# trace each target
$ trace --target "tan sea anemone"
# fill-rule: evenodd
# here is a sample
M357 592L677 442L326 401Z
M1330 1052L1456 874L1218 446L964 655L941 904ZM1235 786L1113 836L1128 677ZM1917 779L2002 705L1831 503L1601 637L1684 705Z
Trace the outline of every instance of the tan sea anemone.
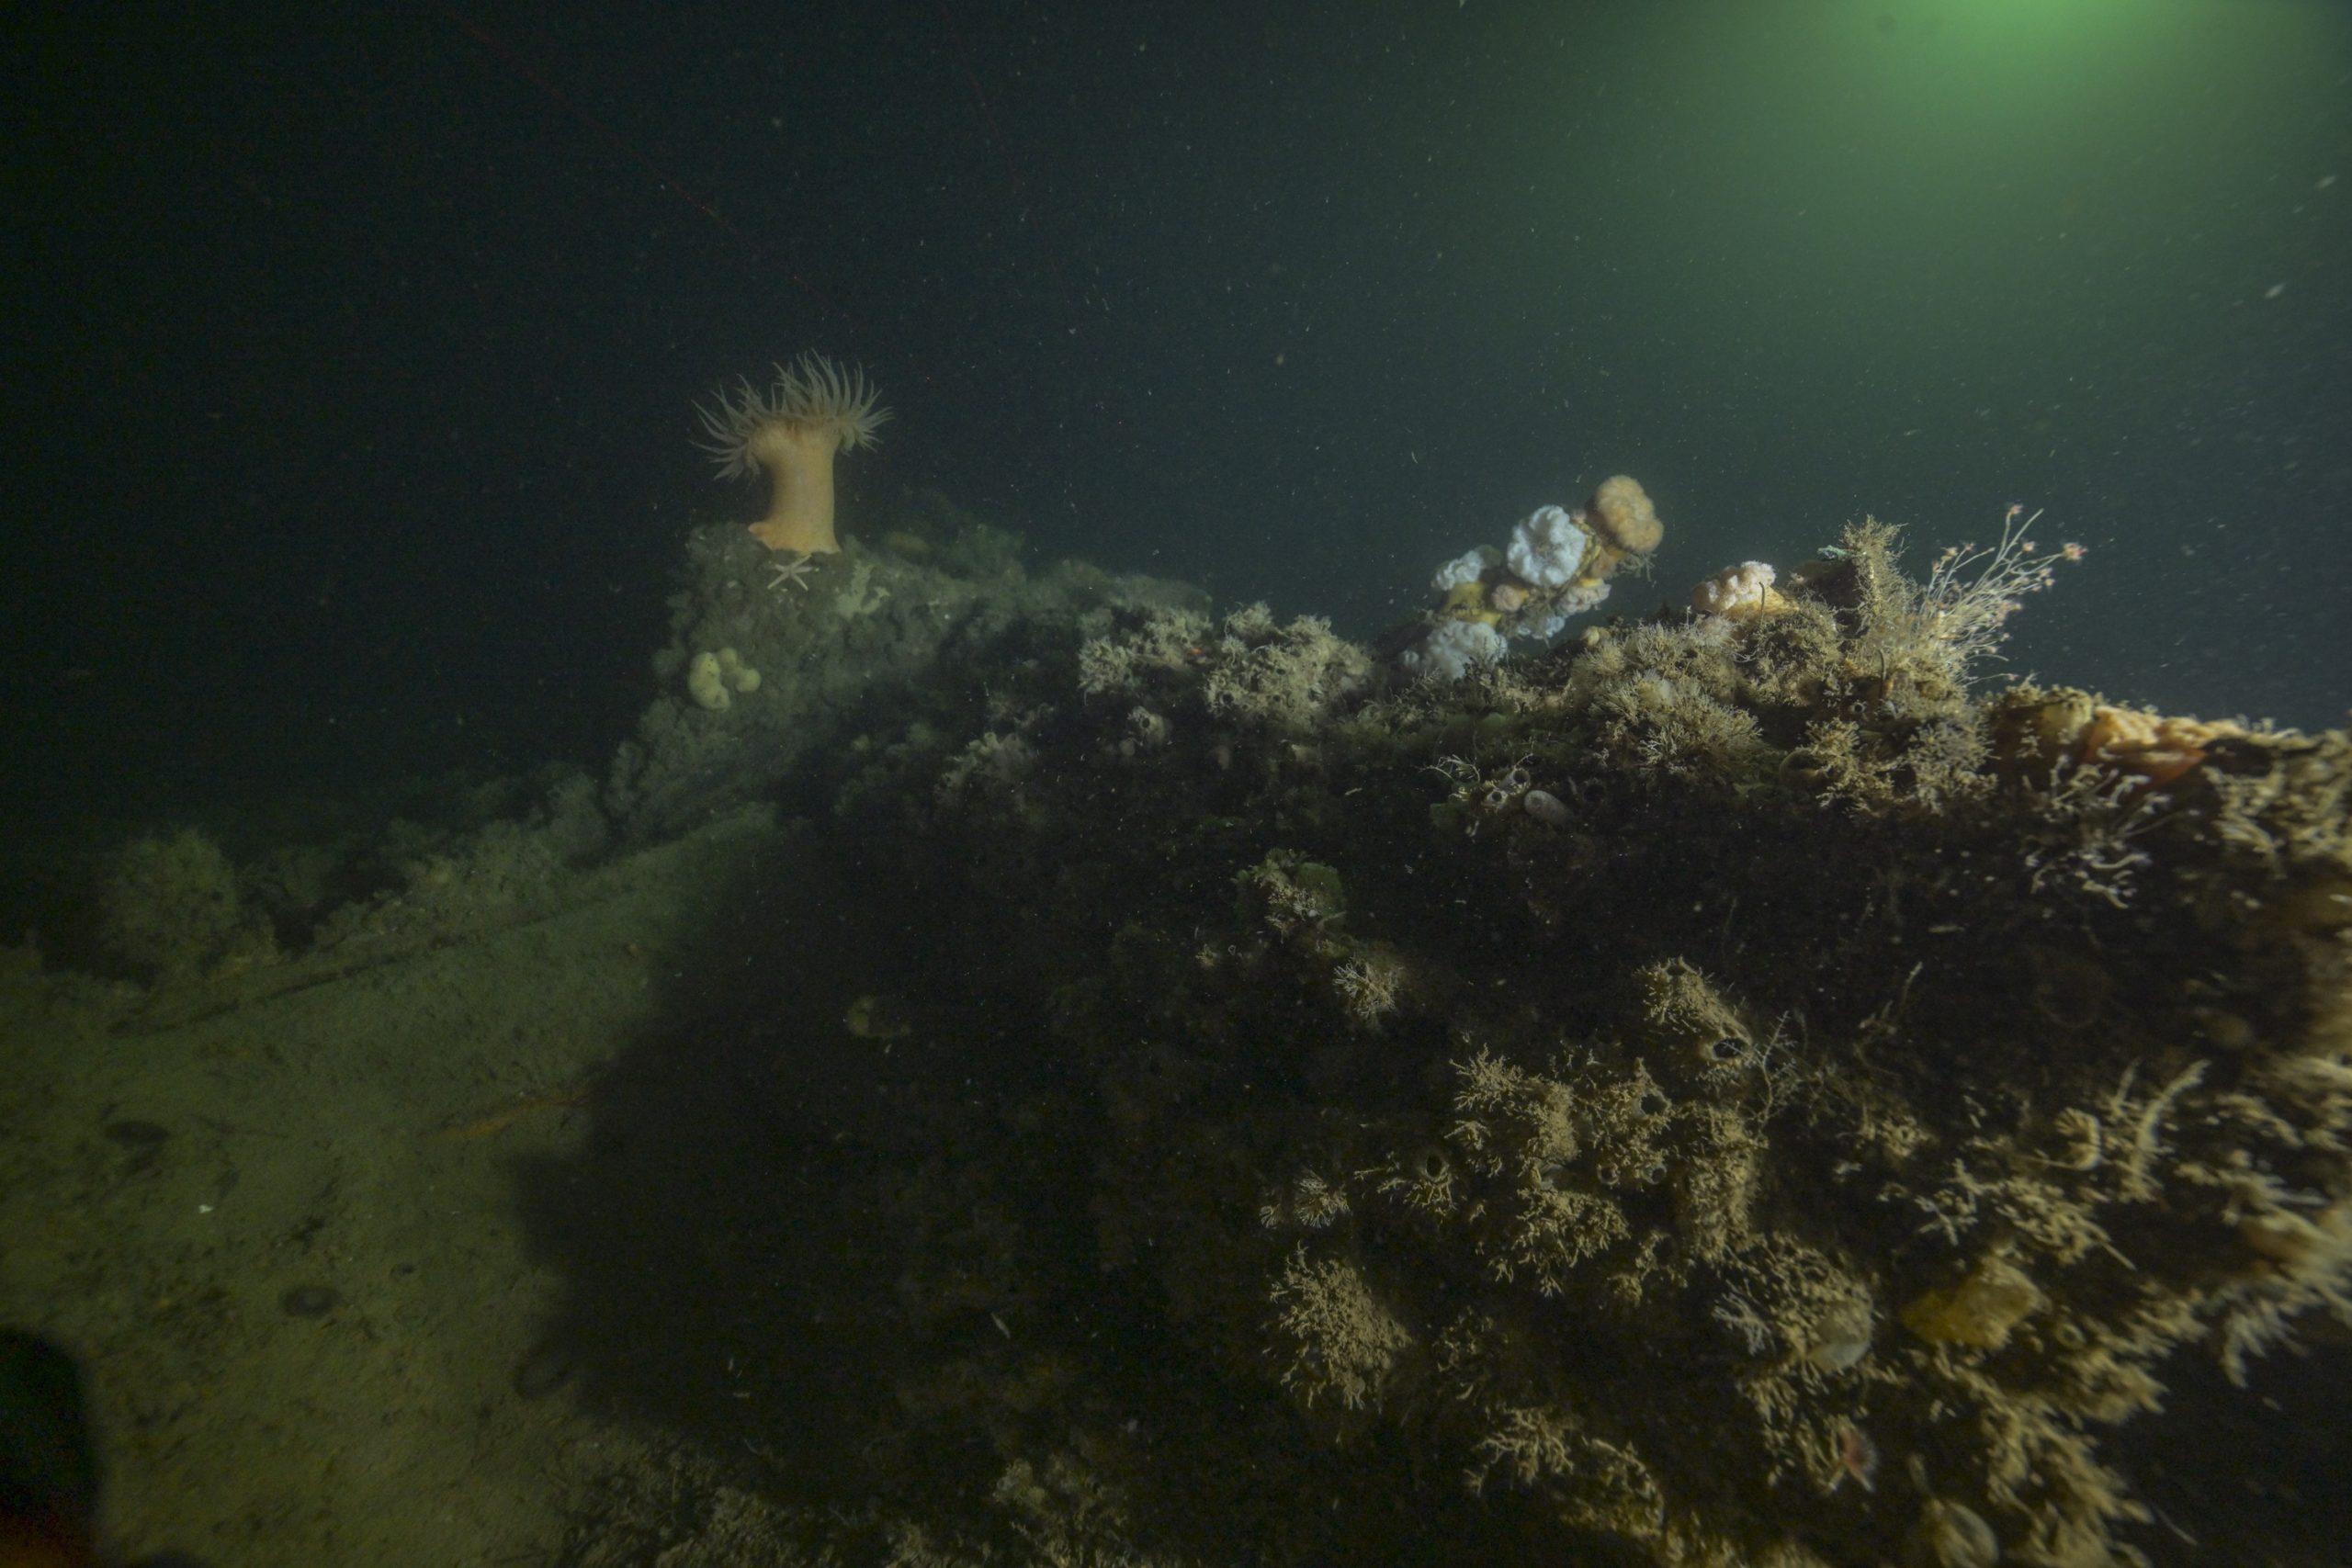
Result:
M843 372L821 355L807 352L790 366L777 365L775 383L764 391L744 379L737 389L720 389L716 408L696 408L711 440L704 446L718 463L722 479L768 472L773 485L768 513L749 529L769 550L809 555L836 553L833 459L836 452L876 444L876 431L891 414L876 405L879 391L866 381L861 367Z
M1583 510L1583 520L1600 547L1580 575L1594 581L1607 577L1629 557L1645 557L1658 547L1664 529L1650 499L1638 482L1625 475L1609 477L1598 487Z

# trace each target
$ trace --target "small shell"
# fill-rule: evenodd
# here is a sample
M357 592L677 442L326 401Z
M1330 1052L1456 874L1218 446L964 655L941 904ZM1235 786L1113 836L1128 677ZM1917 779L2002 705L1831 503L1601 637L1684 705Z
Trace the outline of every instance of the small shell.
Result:
M1545 790L1532 788L1521 797L1523 807L1530 816L1550 827L1560 828L1567 826L1570 821L1569 808L1559 797Z
M1973 1511L1959 1504L1930 1497L1910 1533L1908 1562L1919 1568L1994 1568L2001 1557L1998 1539L1988 1524Z

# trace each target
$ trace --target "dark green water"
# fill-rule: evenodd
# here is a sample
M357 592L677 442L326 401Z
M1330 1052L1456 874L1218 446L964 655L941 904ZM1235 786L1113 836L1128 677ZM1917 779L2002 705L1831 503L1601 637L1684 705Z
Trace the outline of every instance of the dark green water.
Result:
M899 413L883 451L844 466L844 526L907 484L936 486L1058 554L1187 576L1368 635L1419 605L1430 566L1613 470L1639 475L1670 525L1656 599L1749 557L1790 564L1865 511L1908 525L1928 549L1982 534L2016 501L2092 553L2018 623L2013 667L2173 709L2335 723L2346 706L2352 388L2352 15L2323 4L1763 0L1751 4L1113 7L967 3L945 6L805 6L754 30L724 8L393 7L326 25L299 6L209 16L56 15L21 33L8 387L19 461L0 596L10 800L40 818L91 803L124 812L259 785L605 756L642 699L674 548L689 516L753 511L692 451L694 398L807 347L866 364Z

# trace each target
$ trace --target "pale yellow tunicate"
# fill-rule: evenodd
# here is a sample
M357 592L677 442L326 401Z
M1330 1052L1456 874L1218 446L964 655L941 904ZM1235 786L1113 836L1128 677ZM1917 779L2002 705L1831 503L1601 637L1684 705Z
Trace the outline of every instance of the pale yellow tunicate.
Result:
M732 703L719 655L706 651L696 655L689 665L686 684L689 695L702 708L713 712L726 710Z
M2016 1326L2046 1304L2046 1297L2033 1280L2014 1264L1997 1256L1984 1258L1968 1274L1948 1288L1925 1292L1906 1305L1899 1314L1904 1325L1923 1340L1939 1345L1957 1345L1995 1351L2006 1345Z
M760 671L743 661L735 648L720 648L716 656L718 673L726 686L740 694L747 694L757 690L763 682Z

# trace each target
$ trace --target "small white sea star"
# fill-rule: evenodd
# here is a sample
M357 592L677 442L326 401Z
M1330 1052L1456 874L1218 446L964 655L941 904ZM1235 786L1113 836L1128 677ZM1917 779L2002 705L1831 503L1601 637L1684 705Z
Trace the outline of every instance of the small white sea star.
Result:
M770 563L774 575L766 586L772 591L781 591L787 585L797 585L806 592L814 569L812 554L801 552Z

